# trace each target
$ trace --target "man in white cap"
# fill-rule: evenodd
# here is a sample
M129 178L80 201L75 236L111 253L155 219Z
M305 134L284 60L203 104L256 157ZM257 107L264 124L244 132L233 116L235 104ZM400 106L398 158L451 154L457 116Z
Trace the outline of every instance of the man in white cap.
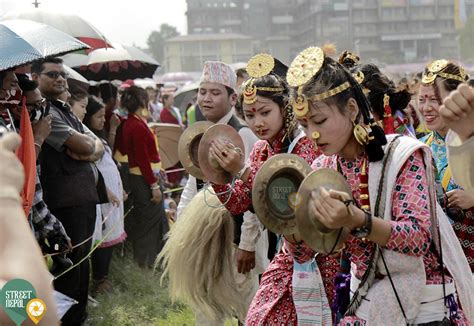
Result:
M236 84L237 77L233 69L228 65L222 62L214 61L207 61L204 65L199 88L197 102L203 114L207 120L217 124L227 124L233 127L238 132L242 139L245 147L245 159L247 160L251 150L258 139L248 127L235 115L234 108L237 101ZM264 252L266 249L265 244L261 240L257 246L257 241L260 235L259 223L256 216L250 212L246 212L245 215L233 216L236 222L236 226L241 232L234 241L240 247L236 250L237 270L245 275L253 269L252 273L256 276L264 271L267 262L256 261L255 252L260 252L262 247ZM179 218L183 210L197 193L203 186L204 182L190 175L187 183L183 192L178 206L177 217ZM211 320L207 319L203 314L198 311L196 313L196 325L223 325L223 321ZM258 280L255 276L255 291L258 286ZM252 298L250 297L249 305Z

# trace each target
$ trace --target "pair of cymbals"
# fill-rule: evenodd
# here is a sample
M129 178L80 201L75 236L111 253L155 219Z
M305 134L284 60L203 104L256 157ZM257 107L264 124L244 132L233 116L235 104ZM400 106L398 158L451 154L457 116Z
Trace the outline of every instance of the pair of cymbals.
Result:
M180 138L178 146L178 153L180 161L186 171L198 179L207 180L216 184L226 184L232 182L232 175L226 171L209 155L212 140L218 140L231 143L241 153L245 153L245 149L242 138L234 128L228 125L222 124L214 124L208 121L201 121L195 123L186 129ZM241 155L242 163L245 157Z
M287 235L299 233L308 246L320 253L327 254L339 249L347 237L348 231L345 227L338 230L328 229L314 218L310 218L309 204L312 191L322 188L338 190L346 193L352 198L350 187L344 177L336 171L331 169L321 169L313 171L307 162L299 156L292 154L279 154L270 158L262 165L255 178L252 193L253 206L257 216L264 225L274 233Z

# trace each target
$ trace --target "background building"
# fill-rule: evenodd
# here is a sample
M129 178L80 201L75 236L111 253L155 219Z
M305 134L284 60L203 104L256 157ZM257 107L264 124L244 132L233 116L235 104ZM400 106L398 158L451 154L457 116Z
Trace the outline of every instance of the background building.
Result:
M400 63L419 62L441 57L455 59L459 57L458 34L462 23L473 13L474 0L233 0L187 0L188 35L198 34L235 33L247 35L253 39L252 46L253 53L268 51L285 63L289 63L296 53L309 45L321 45L327 42L336 43L338 50L349 49L358 53L364 58L369 58L388 63Z
M201 71L204 61L222 61L227 63L246 62L253 54L253 41L251 37L240 34L226 33L227 34L194 34L175 37L167 40L165 47L165 60L164 64L168 72L185 71Z

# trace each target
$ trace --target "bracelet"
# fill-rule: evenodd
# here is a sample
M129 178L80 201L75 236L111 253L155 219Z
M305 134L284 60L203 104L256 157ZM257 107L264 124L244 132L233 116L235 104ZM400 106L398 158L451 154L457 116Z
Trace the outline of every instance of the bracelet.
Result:
M38 143L34 142L34 145L40 148L41 150L42 145L41 145Z
M151 185L150 188L152 190L160 189L160 185L157 183L155 183Z
M243 178L242 177L245 173L248 167L247 166L246 164L235 176L235 178L239 179Z
M22 201L21 198L18 192L12 188L8 188L6 189L0 189L0 199L11 199L16 201L20 203L21 205Z

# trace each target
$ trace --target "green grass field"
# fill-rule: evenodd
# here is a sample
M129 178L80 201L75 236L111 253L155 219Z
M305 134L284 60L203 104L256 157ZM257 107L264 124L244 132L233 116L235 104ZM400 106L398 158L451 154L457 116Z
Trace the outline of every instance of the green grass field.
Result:
M87 325L92 326L101 325L121 326L132 325L136 326L147 325L171 325L182 326L195 324L194 314L190 308L181 303L172 303L168 296L167 284L160 285L160 273L141 269L132 261L132 253L125 249L125 256L120 253L120 249L116 249L114 254L110 268L109 278L114 286L113 292L109 294L99 295L96 299L100 304L96 307L89 306L88 310L89 314ZM228 321L225 326L237 325L237 321Z

